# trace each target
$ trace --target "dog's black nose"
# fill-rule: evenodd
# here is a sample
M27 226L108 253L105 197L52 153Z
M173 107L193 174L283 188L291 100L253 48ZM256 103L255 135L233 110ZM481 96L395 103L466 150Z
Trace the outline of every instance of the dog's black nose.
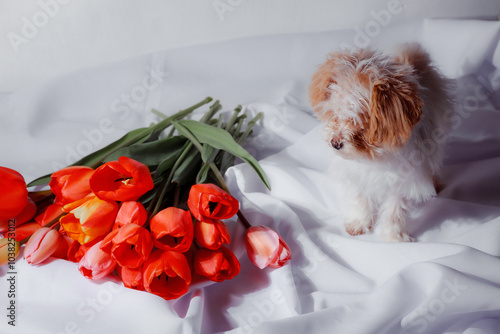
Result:
M342 141L338 141L332 140L331 143L332 147L336 149L336 150L340 150L343 146L344 145Z

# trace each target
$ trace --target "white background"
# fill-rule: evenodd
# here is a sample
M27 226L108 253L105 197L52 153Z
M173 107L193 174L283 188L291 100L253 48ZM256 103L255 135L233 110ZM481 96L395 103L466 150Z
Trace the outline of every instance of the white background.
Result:
M132 1L114 0L103 1L95 0L80 1L70 0L33 0L17 1L12 0L0 2L0 92L12 92L38 79L56 76L79 69L121 60L153 51L254 35L361 28L371 18L371 11L387 7L388 0L244 0L197 0L183 1L169 0L165 1L157 0ZM403 14L393 18L391 24L425 17L442 18L469 18L496 19L500 13L500 0L402 0L405 9ZM15 46L13 34L25 39ZM26 20L36 25L34 31L24 27L28 25Z

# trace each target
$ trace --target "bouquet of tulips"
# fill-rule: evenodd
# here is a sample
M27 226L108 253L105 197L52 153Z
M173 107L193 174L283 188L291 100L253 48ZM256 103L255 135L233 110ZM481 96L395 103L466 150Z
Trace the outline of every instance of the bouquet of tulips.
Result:
M0 230L4 237L0 241L0 265L13 265L23 244L25 261L36 266L51 257L76 262L82 275L90 279L100 279L110 275L118 275L125 287L146 291L168 299L177 298L185 294L193 283L205 280L219 282L235 277L240 271L239 261L230 249L230 235L224 221L236 215L246 228L245 243L250 260L259 267L281 267L291 258L290 250L285 241L274 231L264 226L251 226L239 209L239 202L229 193L223 175L237 157L248 163L269 188L269 183L260 165L241 145L250 134L253 127L262 114L247 122L239 105L226 122L222 114L215 117L222 107L218 101L214 102L198 121L186 119L193 111L212 102L210 97L195 105L168 117L154 110L163 120L149 127L134 130L107 146L83 158L72 165L37 179L26 185L22 174L5 167L0 167Z

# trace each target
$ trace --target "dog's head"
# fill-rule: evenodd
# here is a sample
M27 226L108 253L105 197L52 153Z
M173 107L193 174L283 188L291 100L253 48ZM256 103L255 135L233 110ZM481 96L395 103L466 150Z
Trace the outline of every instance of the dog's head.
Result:
M414 68L406 62L399 62L370 49L360 49L353 51L343 51L330 54L326 62L319 67L313 76L309 88L310 102L319 118L325 125L326 138L332 147L346 159L365 158L376 158L395 151L403 147L411 135L413 128L421 119L423 103L419 96L417 79Z

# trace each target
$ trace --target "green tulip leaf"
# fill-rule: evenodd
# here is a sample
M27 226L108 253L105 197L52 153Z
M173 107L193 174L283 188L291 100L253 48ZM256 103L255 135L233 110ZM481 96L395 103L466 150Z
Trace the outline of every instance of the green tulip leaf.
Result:
M120 149L107 156L102 162L106 162L116 160L121 156L126 156L130 158L141 162L151 168L158 166L162 161L171 159L177 156L179 152L187 140L183 137L179 136L173 136L149 142L136 144L126 147Z
M249 164L254 170L268 189L270 189L270 185L265 173L257 161L253 156L234 140L234 138L225 130L195 121L191 120L181 120L173 123L174 125L180 133L188 138L192 136L200 143L209 145L217 149L223 150L241 159ZM186 129L189 133L185 133ZM206 159L207 154L205 154Z

